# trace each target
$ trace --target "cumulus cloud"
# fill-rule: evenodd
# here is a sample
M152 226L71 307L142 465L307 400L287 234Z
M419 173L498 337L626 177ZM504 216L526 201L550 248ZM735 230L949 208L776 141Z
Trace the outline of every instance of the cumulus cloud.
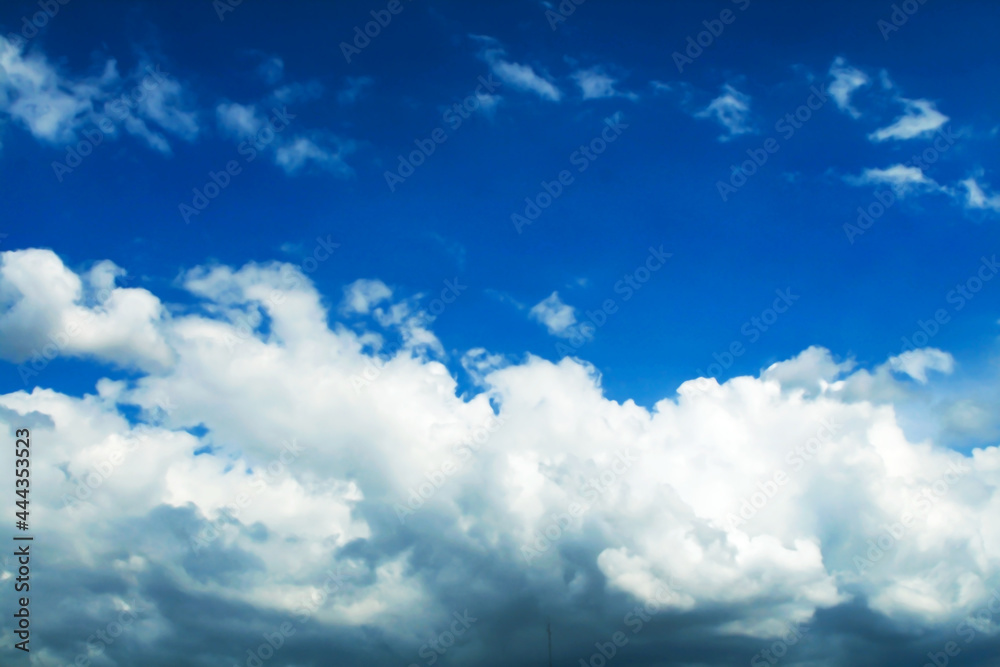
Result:
M48 250L31 249L0 253L0 358L20 364L19 372L25 380L36 375L54 356L89 357L127 367L136 367L148 371L168 366L173 359L160 325L169 317L156 296L143 289L116 287L116 281L125 272L109 261L100 262L81 276L69 270L55 254Z
M706 108L696 113L695 116L699 118L712 118L727 129L727 134L719 136L720 141L726 141L736 136L752 132L753 130L749 123L750 105L750 97L742 93L731 86L727 84L723 88L723 93L712 101Z
M868 136L874 142L880 142L890 140L906 140L929 134L937 130L947 122L950 118L937 110L932 102L920 99L914 100L898 98L905 106L905 112L888 126L877 130Z
M562 302L556 290L553 293L530 309L529 316L544 325L550 334L567 338L577 336L577 321L574 308Z
M829 73L833 80L828 87L828 92L834 100L838 108L855 118L859 118L861 113L851 105L851 98L854 92L860 88L870 85L870 78L862 71L847 64L845 59L838 56L831 65Z
M198 301L174 316L143 320L172 349L173 363L99 383L83 397L43 388L0 395L0 424L9 429L32 427L32 507L37 513L36 540L46 546L46 584L31 602L49 610L47 660L69 664L91 635L129 605L140 611L135 628L107 651L120 663L213 665L239 662L283 621L297 629L283 650L288 661L312 666L335 650L347 664L386 665L416 661L419 647L465 611L478 620L447 657L457 664L531 664L544 654L544 618L551 616L565 663L593 654L595 638L610 637L634 605L656 601L653 630L630 637L636 655L686 655L701 663L732 664L732 654L752 655L793 622L807 623L826 660L865 655L917 659L953 638L955 625L989 601L999 571L1000 447L977 447L963 454L940 442L910 438L898 420L918 392L934 391L934 370L948 372L953 361L939 349L901 354L869 372L816 347L769 368L757 378L692 379L648 408L606 398L597 369L569 358L555 363L530 355L515 361L477 348L463 356L463 366L474 371L474 387L461 390L453 370L410 347L377 356L366 342L371 333L337 321L308 277L287 263L194 267L179 282ZM112 285L120 270L106 262L78 275L48 251L5 252L0 284L5 316L5 355L19 354L92 289ZM352 310L380 313L386 327L404 326L415 310L402 308L373 280L347 289ZM844 620L861 618L872 632L842 647ZM5 458L0 473L12 477L13 460ZM151 349L140 335L130 348ZM546 312L565 313L554 300ZM997 643L984 631L982 646Z
M342 312L349 313L365 314L369 313L374 305L389 299L392 295L392 290L380 280L359 279L344 288L344 298L341 308Z
M491 71L504 83L517 90L533 93L546 100L558 102L562 97L562 91L546 77L539 74L529 65L513 62L506 59L506 52L499 42L493 38L484 36L473 36L474 40L480 43L481 47L480 56L490 67Z
M925 348L923 349L911 350L890 358L889 363L893 370L904 373L922 384L926 384L928 380L926 371L933 370L948 374L954 370L954 359L949 353L933 348Z

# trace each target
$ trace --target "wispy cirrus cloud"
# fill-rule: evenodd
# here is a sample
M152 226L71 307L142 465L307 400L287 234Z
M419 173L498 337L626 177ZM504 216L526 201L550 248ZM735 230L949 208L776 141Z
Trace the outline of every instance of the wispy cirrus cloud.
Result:
M493 73L504 83L517 90L533 93L542 98L556 103L562 99L563 93L549 78L536 72L532 66L506 60L507 53L498 40L488 36L472 35L473 40L481 45L480 56L490 67Z

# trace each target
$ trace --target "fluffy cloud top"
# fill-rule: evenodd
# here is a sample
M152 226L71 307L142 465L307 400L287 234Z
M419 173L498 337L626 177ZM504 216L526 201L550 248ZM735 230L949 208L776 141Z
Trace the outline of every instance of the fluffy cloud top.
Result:
M53 592L39 592L39 604L58 611L50 617L59 638L47 647L49 660L71 662L92 630L129 604L142 611L133 635L116 648L140 656L164 655L179 632L219 637L221 618L240 618L246 629L189 664L235 662L282 621L296 624L298 640L345 648L352 663L378 664L409 655L466 609L480 624L448 657L465 665L525 663L540 655L535 645L517 641L547 614L561 621L565 642L584 657L633 604L656 602L658 630L636 639L650 650L673 650L693 633L751 647L784 633L789 623L822 624L838 610L862 609L903 632L947 630L984 603L999 572L1000 448L987 446L962 455L939 442L908 439L896 414L933 386L928 370L952 371L951 356L936 349L905 353L868 372L815 347L754 377L691 380L650 408L608 400L594 368L568 358L556 364L530 355L515 363L479 349L462 362L475 372L476 391L457 393L457 377L414 345L381 355L366 351L370 337L397 336L419 312L376 281L354 282L345 295L351 313L373 313L380 332L333 323L318 291L296 268L285 264L195 267L180 282L200 303L168 318L149 292L112 287L122 271L108 262L77 275L48 250L4 252L0 282L4 355L17 360L79 310L99 309L98 322L58 353L89 354L116 364L135 359L144 371L125 380L100 380L94 393L79 398L46 388L0 395L0 422L12 430L30 424L36 449L32 500ZM554 293L543 311L560 332L572 319ZM111 289L110 305L87 306L88 290Z

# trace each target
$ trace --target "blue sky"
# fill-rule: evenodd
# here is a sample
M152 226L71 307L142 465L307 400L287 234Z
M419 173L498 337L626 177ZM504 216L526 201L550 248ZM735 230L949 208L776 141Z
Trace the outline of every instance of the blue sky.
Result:
M63 145L46 145L12 125L5 134L4 177L9 220L36 223L11 225L7 245L57 247L71 264L110 258L145 284L169 287L177 272L198 262L300 261L319 235L343 244L337 259L311 276L323 293L335 294L358 275L380 279L407 293L428 292L444 279L461 276L471 290L435 324L446 346L558 356L545 331L490 294L502 293L529 307L556 290L568 305L591 310L613 295L614 283L643 261L649 244L674 252L670 266L608 322L581 354L602 369L610 395L650 403L711 362L779 287L803 294L791 315L722 375L752 373L813 343L871 364L890 353L994 245L991 211L971 210L939 193L908 197L851 245L843 228L873 199L875 186L847 184L844 178L904 162L932 145L933 136L872 142L867 136L906 111L899 98L930 100L959 140L927 170L927 177L950 187L976 173L986 184L995 165L993 95L979 83L991 80L989 3L963 5L962 11L925 10L884 41L876 24L892 12L876 4L836 12L837 4L727 6L671 5L667 7L585 4L553 32L541 7L404 5L400 15L348 64L339 47L372 9L305 4L290 14L278 7L242 5L219 20L213 13L179 30L177 11L140 3L91 12L51 24L29 43L73 77L97 71L94 63L114 59L124 73L150 61L180 81L199 133L189 141L173 138L166 156L130 136L107 143L58 184L51 163L66 156ZM177 207L237 154L238 139L226 135L210 111L220 103L255 104L269 116L267 97L280 86L314 87L317 96L284 104L296 116L292 133L324 133L346 146L342 174L312 162L290 175L269 159L251 163L210 207L184 224ZM477 35L490 35L511 61L538 69L562 96L557 102L507 84L495 109L476 113L453 131L442 111L467 97L490 70ZM603 118L619 113L629 128L535 223L516 234L509 217L569 165L570 154L599 134ZM786 141L774 124L807 100L811 85L829 86L831 64L839 56L872 79L858 94L858 120L828 101ZM988 294L936 339L976 367L994 338ZM725 140L727 129L699 113L729 85L748 98L747 132ZM389 193L383 174L440 126L450 136L411 178ZM781 148L724 203L716 186L770 136ZM736 20L679 74L671 56L728 7ZM586 100L572 75L597 69L613 79L624 95ZM271 57L283 62L281 80L270 86L259 68ZM339 93L370 79L351 104ZM940 38L942 32L962 34L963 50ZM881 90L883 72L894 88Z
M69 428L54 415L94 408L123 420L104 434L147 426L198 440L175 474L226 476L203 459L254 469L273 454L236 423L281 402L243 384L328 397L330 379L308 376L296 390L287 378L322 367L359 389L362 359L400 369L372 398L371 416L391 407L450 418L426 428L431 450L483 400L500 416L524 408L569 449L584 405L607 425L685 409L680 386L699 377L715 377L730 402L716 418L734 427L731 446L754 447L802 400L802 414L832 403L861 411L847 420L861 433L881 433L868 406L892 407L892 421L915 450L932 441L935 456L995 451L1000 281L995 281L1000 211L997 26L1000 6L989 2L643 2L265 2L90 3L6 2L0 23L0 180L3 196L0 346L3 410ZM393 567L430 568L420 532L437 525L469 526L444 510L404 536L380 525L378 509L354 509L336 557L359 558L405 591L368 593L414 604L419 597ZM829 619L856 607L905 628L946 626L961 605L935 616L878 587L858 593L840 581L811 602L830 614L821 636L855 635ZM745 642L774 637L773 627L739 619L765 602L691 590L706 638L720 628ZM566 549L563 573L586 569L617 594L639 596L622 557L585 522L579 550ZM395 476L355 452L320 456L346 498L386 499ZM152 525L174 511L193 523L216 515L212 502L172 487L131 521ZM261 600L226 597L233 580L190 574L207 589L171 581L185 595L210 595L260 619ZM521 603L498 596L493 611L507 620L467 655L524 630L510 617ZM565 464L557 448L513 457L491 473ZM330 437L408 439L373 418ZM790 401L769 419L738 378ZM776 608L759 613L776 623L807 622L814 610ZM206 353L217 335L251 342L233 356ZM233 545L227 556L267 570L279 562ZM322 622L350 633L358 616L329 609ZM735 646L700 654L706 664L753 655ZM405 662L410 640L371 622ZM162 655L149 637L116 663ZM853 529L841 526L809 533L828 547ZM586 588L600 614L618 613L606 594ZM783 544L793 543L799 518L781 515ZM599 625L597 612L574 626L581 643ZM369 665L387 657L365 643L354 658ZM505 562L491 583L520 578L520 567ZM68 323L89 312L97 318L59 340ZM539 594L552 594L555 577L524 584ZM683 500L701 518L715 511L694 497ZM441 380L441 406L419 391ZM542 506L552 501L548 490L525 483ZM425 599L450 600L455 591L444 584ZM505 496L499 491L466 501L473 507ZM182 558L162 544L164 569ZM50 657L73 658L69 639ZM306 648L291 664L314 664ZM978 573L987 589L993 565ZM719 438L707 425L697 438ZM37 356L51 342L52 360Z

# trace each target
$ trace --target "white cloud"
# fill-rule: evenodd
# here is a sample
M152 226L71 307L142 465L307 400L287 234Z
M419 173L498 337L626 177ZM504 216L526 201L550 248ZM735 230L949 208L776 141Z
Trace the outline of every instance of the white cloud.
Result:
M309 136L298 134L286 135L283 128L281 132L275 132L271 142L265 147L273 149L273 161L289 175L297 173L311 164L341 177L348 177L353 174L353 170L343 158L355 150L355 142L342 140L332 135L321 133L313 133ZM257 136L268 123L268 119L258 111L256 105L247 105L227 102L218 104L216 111L218 123L224 134L235 139Z
M266 118L259 114L255 105L246 105L235 103L220 103L216 108L217 121L224 132L235 138L242 138L255 135L261 130L266 122Z
M365 314L369 313L374 305L392 297L392 290L380 280L359 279L344 288L344 297L341 307L342 312L346 313Z
M727 84L723 88L723 93L712 101L706 108L694 115L699 118L713 118L725 128L728 133L719 137L722 142L736 136L752 132L752 128L748 123L750 111L750 97L740 92L731 86Z
M934 348L922 348L924 349L911 350L890 358L888 362L892 370L904 373L922 384L927 384L927 370L933 370L948 374L952 373L954 366L954 358L950 354Z
M275 153L275 163L289 174L294 174L310 163L341 177L347 177L353 173L352 168L343 160L343 156L353 150L353 142L340 143L335 141L326 142L334 145L322 146L309 138L298 136L287 143L279 146Z
M858 186L877 185L890 185L896 194L901 197L913 192L944 191L943 187L925 175L919 167L896 164L884 169L874 168L865 169L860 176L845 176L845 181L852 185Z
M877 130L868 136L873 142L880 142L892 139L897 140L906 140L934 132L942 126L949 120L947 116L937 111L932 102L920 99L914 100L898 98L905 106L904 114L897 118L891 125Z
M531 308L529 312L529 316L544 325L550 334L562 337L572 337L577 335L575 309L561 301L556 290L551 295Z
M172 354L159 326L168 316L160 301L146 290L116 287L114 281L125 273L108 260L98 264L81 277L66 268L58 257L49 250L30 249L0 253L0 358L24 365L20 372L33 376L55 355L94 358L121 366L153 370L168 366L172 360Z
M996 212L1000 212L1000 194L996 193L988 194L974 177L970 177L959 183L964 187L966 196L964 204L967 208L974 209L991 210Z
M22 48L0 37L0 110L22 125L36 138L47 143L62 144L76 141L82 131L87 130L94 135L99 127L103 135L117 136L120 129L143 139L153 149L166 154L171 152L169 143L161 130L187 141L193 140L200 131L197 114L191 107L188 94L178 81L147 62L142 62L127 79L120 76L115 60L106 60L99 75L74 78L63 74L37 51L29 55L22 52Z
M447 367L409 347L379 358L365 352L367 336L333 319L310 280L289 264L200 267L186 273L181 284L201 301L173 318L148 316L163 306L141 289L146 308L109 308L108 337L132 316L172 348L173 363L117 381L101 380L93 393L77 398L49 388L0 395L0 423L12 429L29 425L40 446L32 457L32 505L41 517L36 534L47 546L49 580L78 582L59 593L74 617L49 618L50 627L99 627L90 614L124 595L151 610L132 651L163 650L177 633L180 614L238 608L245 618L288 618L337 565L362 571L319 606L311 621L325 638L347 631L354 651L366 651L365 633L376 633L381 651L424 641L434 625L467 605L481 618L497 617L526 600L588 627L586 647L624 607L620 595L652 600L657 584L668 587L664 604L690 632L769 637L842 602L868 608L898 631L945 629L983 606L1000 571L1000 524L1000 447L978 447L964 455L939 442L909 439L897 416L935 387L928 370L950 371L952 359L938 349L905 353L868 372L815 347L754 377L688 381L650 408L605 397L596 369L568 358L555 364L530 355L517 363L474 349L462 361L476 373L477 394L463 390ZM106 262L79 276L46 250L3 254L4 350L23 350L71 307L85 308L86 290L110 287L121 270ZM429 475L477 437L482 447L400 523L397 513ZM75 510L65 503L124 443L141 440ZM417 312L374 300L386 291L371 283L362 306L401 326ZM904 514L915 517L861 573L858 563ZM462 648L462 664L483 664L494 644L474 642ZM555 298L544 310L560 331L570 319ZM302 453L284 461L273 478L264 476L292 440ZM212 519L220 534L199 552L192 545ZM71 662L76 645L53 645L59 663ZM251 501L234 515L226 506L250 489ZM558 526L556 542L535 555L534 547ZM153 348L134 335L127 346L136 353ZM13 460L0 460L0 474L12 476ZM892 376L897 369L918 382Z
M851 97L855 91L862 87L870 85L870 78L859 69L849 66L843 58L839 57L834 60L828 72L833 79L828 88L828 92L834 100L838 108L856 118L860 117L860 112L851 105Z
M480 56L503 83L510 85L514 89L534 93L543 98L552 101L559 101L562 97L562 93L549 79L538 74L531 66L505 60L506 53L498 41L492 38L483 36L473 36L473 39L483 45Z
M616 88L617 80L609 75L600 66L588 69L576 71L572 76L581 90L583 99L599 99L619 96L634 100L638 99L637 95L620 91Z

